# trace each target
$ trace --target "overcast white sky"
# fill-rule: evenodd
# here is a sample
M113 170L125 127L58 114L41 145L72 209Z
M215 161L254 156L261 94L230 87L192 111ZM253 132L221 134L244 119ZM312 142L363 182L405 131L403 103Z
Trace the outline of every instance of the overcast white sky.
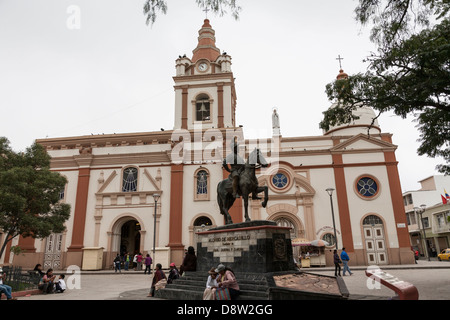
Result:
M205 14L192 0L168 0L168 15L160 14L153 26L146 26L142 9L144 0L0 0L0 105L1 117L0 136L6 136L15 150L23 150L37 138L78 136L82 135L158 131L162 128L173 129L175 59L185 53L191 58ZM208 17L216 34L216 46L231 55L238 99L237 123L243 125L247 139L258 136L270 137L272 107L279 109L282 136L314 136L323 134L319 127L323 112L331 105L324 92L326 84L334 80L339 71L338 54L343 57L343 69L349 74L365 71L367 66L362 60L375 48L368 38L369 30L357 24L353 12L358 1L317 0L313 1L274 0L241 0L242 11L238 22L230 16L219 17L210 13ZM417 181L438 173L434 169L440 160L421 157L416 154L418 134L411 119L405 120L394 116L384 115L378 120L382 131L393 133L393 143L398 145L397 156L403 191L420 189ZM66 22L73 22L74 7L79 9L80 29L69 29Z

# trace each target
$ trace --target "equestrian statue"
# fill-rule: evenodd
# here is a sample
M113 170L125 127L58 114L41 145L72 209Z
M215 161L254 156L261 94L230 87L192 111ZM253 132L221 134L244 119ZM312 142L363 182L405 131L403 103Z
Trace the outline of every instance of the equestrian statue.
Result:
M217 187L217 199L221 214L225 216L225 224L232 224L233 222L228 210L232 207L236 199L242 196L244 203L245 217L245 221L250 221L248 213L248 202L250 194L253 200L259 200L258 193L264 192L264 199L261 204L265 208L268 200L268 186L258 186L258 181L256 177L255 171L262 167L267 167L268 165L260 150L256 148L251 152L246 162L239 156L238 152L239 146L236 137L231 143L232 152L223 160L223 168L231 174L228 177L219 183Z

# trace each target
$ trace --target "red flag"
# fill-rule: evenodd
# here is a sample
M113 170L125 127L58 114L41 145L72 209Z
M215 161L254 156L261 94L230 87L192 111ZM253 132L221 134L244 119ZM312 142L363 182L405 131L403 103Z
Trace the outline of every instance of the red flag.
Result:
M441 196L443 204L447 204L447 200L442 194Z

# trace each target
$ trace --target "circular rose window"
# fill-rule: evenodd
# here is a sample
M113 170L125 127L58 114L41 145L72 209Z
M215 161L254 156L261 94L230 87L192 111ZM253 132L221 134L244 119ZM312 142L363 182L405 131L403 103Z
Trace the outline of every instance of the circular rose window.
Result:
M289 181L287 176L283 173L276 173L272 178L272 183L276 188L281 189L285 188L288 184Z
M374 178L368 177L361 177L358 181L356 187L358 192L361 196L369 198L374 196L378 193L379 187L377 183Z

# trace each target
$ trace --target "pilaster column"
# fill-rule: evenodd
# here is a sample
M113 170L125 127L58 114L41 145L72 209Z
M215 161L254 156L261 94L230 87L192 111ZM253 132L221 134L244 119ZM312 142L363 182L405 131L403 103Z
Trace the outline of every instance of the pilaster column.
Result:
M84 239L86 216L87 205L88 201L89 187L90 175L90 170L89 166L92 160L92 156L90 157L84 157L76 159L79 165L80 165L79 169L77 189L76 200L74 212L74 218L72 232L72 238L70 247L68 248L68 252L81 251L84 246Z
M345 247L347 252L353 252L354 250L352 231L348 200L344 168L343 163L342 154L333 154L332 157L336 188L336 195L338 204L339 220L339 224L336 225L340 227L342 237L342 241L340 244L341 248Z
M408 229L407 227L400 228L397 226L402 225L407 226L407 222L405 210L403 202L403 198L399 176L398 170L397 163L394 151L388 151L384 153L388 178L394 217L396 225L397 237L398 237L399 247L406 247L411 248L410 239Z
M312 240L316 239L315 230L316 230L315 225L315 221L313 209L313 202L312 197L305 197L303 200L304 208L305 228L306 238Z
M36 251L35 244L35 240L32 236L28 237L25 238L21 236L19 238L18 246L27 253L35 253Z
M168 245L171 249L171 261L175 262L177 265L181 264L184 256L184 246L182 243L183 199L183 184L184 164L173 164L171 168L170 214L169 243Z

